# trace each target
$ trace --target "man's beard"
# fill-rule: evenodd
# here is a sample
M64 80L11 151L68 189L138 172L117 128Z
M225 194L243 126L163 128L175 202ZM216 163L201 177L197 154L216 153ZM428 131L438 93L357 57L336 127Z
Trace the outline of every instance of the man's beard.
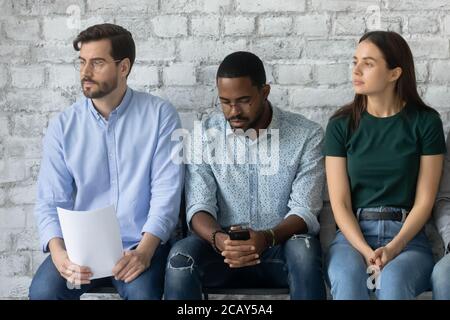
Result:
M83 93L87 98L96 99L101 98L107 95L116 89L118 85L118 83L117 79L112 80L109 82L101 82L101 83L91 80L93 79L87 78L83 78L81 81L81 85L83 92ZM84 82L87 81L94 83L98 88L97 90L93 90L93 87L90 87L89 90L85 90L84 87Z
M253 120L251 122L247 117L243 117L239 115L237 116L231 117L226 119L229 123L230 127L234 130L243 130L244 132L248 130L253 128L258 121L262 118L264 111L264 105L262 104L261 103L260 110ZM246 125L244 127L240 128L236 128L232 125L231 121L234 120L240 120L247 121Z

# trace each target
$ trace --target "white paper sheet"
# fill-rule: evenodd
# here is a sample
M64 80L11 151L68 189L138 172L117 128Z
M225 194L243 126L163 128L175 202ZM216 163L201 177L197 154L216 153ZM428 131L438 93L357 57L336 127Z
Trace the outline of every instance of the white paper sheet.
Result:
M115 265L123 255L123 250L119 226L114 207L110 206L102 209L87 211L74 211L58 208L57 209L66 249L70 260L77 265L89 267L93 274L92 279L112 276L112 270Z

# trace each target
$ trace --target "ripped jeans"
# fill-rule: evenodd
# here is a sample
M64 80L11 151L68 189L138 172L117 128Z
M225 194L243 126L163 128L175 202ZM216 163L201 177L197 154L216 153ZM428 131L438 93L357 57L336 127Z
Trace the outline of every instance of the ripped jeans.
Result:
M216 287L237 288L241 287L278 288L289 287L291 299L325 299L326 295L321 264L321 247L317 238L307 235L295 235L283 244L266 249L261 256L261 263L254 266L231 269L224 261L224 257L217 253L208 242L194 234L177 242L170 251L166 271L164 298L169 299L198 300L202 299L202 287Z

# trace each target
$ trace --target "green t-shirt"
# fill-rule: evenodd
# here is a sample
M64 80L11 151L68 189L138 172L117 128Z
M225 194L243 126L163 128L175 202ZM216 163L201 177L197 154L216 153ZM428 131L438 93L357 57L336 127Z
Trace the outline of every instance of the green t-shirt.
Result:
M362 115L359 127L352 133L349 127L349 116L342 116L329 121L326 131L324 149L325 156L346 157L353 209L366 207L389 206L411 209L414 202L421 155L431 155L442 154L446 152L446 148L442 122L439 115L434 112L420 109L412 105L407 104L400 112L390 117L380 118L370 115L366 110Z

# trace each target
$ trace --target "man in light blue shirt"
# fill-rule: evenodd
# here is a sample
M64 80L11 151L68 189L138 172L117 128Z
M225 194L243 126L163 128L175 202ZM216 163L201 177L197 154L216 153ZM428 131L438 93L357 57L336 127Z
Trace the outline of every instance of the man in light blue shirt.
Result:
M270 88L266 81L263 64L257 56L248 52L236 52L226 57L219 67L217 74L217 84L222 111L212 115L200 125L198 131L194 126L193 139L188 139L191 147L184 149L187 154L186 180L187 224L195 234L176 243L171 251L166 271L165 294L166 299L201 299L202 287L289 287L291 299L322 299L326 297L322 275L320 246L317 236L319 230L318 215L322 207L322 195L324 184L324 171L321 150L323 131L319 125L297 114L284 111L271 104L268 99ZM249 228L243 230L242 224Z
M160 299L163 293L164 270L169 248L167 242L177 223L183 182L183 166L172 161L171 154L174 146L171 137L172 132L181 127L177 112L171 104L157 97L130 89L127 85L127 79L135 58L135 46L131 33L119 26L111 24L103 24L93 26L81 32L72 44L80 56L73 62L80 71L81 86L85 96L50 122L43 144L43 155L38 182L38 192L35 210L43 251L52 253L39 268L31 284L29 295L30 299L77 299L85 292L110 280L123 299ZM56 209L57 207L82 211L102 208L113 204L117 214L124 251L124 255L112 271L114 277L92 280L89 266L78 266L69 260L65 247Z

